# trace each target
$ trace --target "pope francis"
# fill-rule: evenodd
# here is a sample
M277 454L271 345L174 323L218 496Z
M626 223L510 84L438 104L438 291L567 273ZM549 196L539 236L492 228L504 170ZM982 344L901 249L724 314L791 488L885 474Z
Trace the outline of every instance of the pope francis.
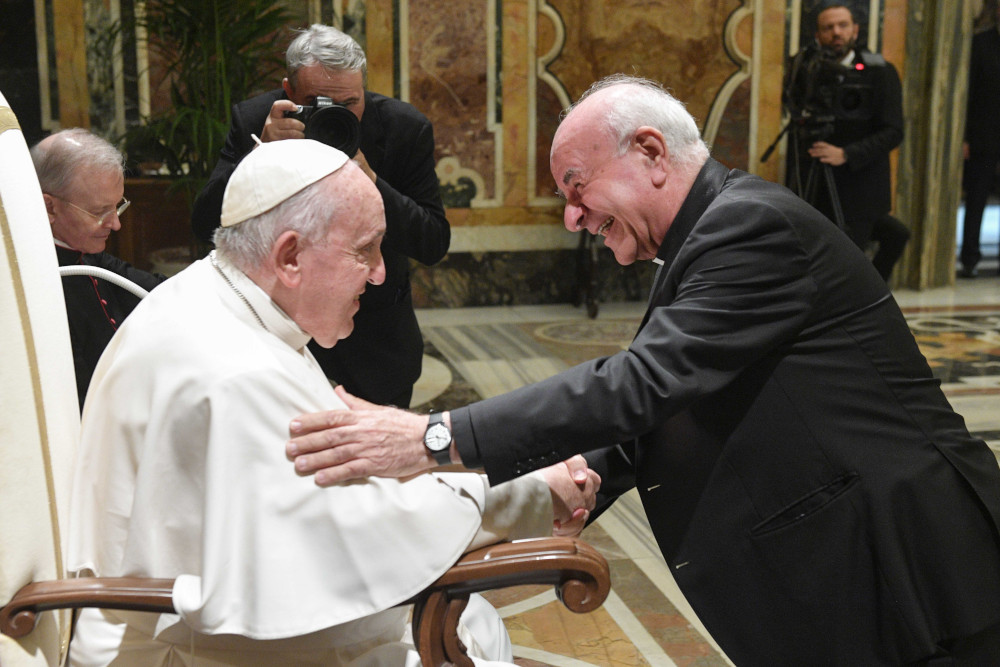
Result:
M88 609L80 614L71 648L70 665L347 665L351 667L420 664L407 635L407 609L394 607L435 581L465 551L494 541L552 534L554 507L592 507L599 477L562 464L492 489L483 476L470 473L426 473L404 480L372 478L324 489L295 473L284 452L290 420L297 415L343 405L305 345L312 338L327 348L348 335L365 285L385 279L380 244L386 228L381 198L371 180L340 151L310 140L263 143L239 164L226 190L215 252L164 283L141 303L117 333L97 365L85 404L70 519L69 569L99 576L175 577L175 616ZM479 664L511 660L509 640L496 612L480 598L471 603L463 619L463 637Z

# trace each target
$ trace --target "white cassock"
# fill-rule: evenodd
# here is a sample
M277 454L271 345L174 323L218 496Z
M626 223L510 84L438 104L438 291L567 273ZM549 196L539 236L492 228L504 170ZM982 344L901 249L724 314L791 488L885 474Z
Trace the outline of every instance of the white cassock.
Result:
M98 363L86 401L72 501L68 562L70 571L107 576L173 577L176 615L87 610L81 613L71 648L71 665L351 665L419 665L416 653L406 641L408 608L393 608L435 581L467 550L490 542L551 534L552 510L548 486L535 475L490 489L484 476L467 473L425 473L407 480L372 478L322 489L309 477L298 477L284 451L290 419L299 414L344 406L306 347L309 337L244 274L220 258L201 260L153 291L123 324ZM489 660L510 660L509 640L497 613L484 600L475 598L465 616L465 638Z

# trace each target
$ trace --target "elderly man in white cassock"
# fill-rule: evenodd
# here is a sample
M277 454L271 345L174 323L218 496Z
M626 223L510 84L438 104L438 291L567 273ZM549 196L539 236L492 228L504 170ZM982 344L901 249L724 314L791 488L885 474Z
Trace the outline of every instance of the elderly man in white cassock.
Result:
M326 347L349 335L362 291L385 278L380 246L386 228L381 198L371 181L343 153L312 140L262 144L239 164L226 190L215 251L147 296L119 330L97 365L84 410L72 505L69 569L101 576L146 576L174 578L175 616L92 609L81 612L71 647L70 664L83 665L419 665L419 659L406 637L408 609L393 607L431 584L466 550L504 539L580 532L601 480L579 459L558 464L537 474L491 488L483 475L461 472L430 472L404 480L372 478L323 489L296 473L285 457L289 421L298 414L344 406L305 345L312 338ZM463 638L480 664L511 659L509 639L495 609L475 597L463 617Z

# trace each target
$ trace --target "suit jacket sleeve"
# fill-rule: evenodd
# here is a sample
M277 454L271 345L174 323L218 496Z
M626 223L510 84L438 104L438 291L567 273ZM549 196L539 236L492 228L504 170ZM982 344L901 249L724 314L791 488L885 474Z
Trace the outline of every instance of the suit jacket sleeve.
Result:
M493 484L581 453L637 438L699 399L721 390L749 367L799 332L808 318L818 289L809 272L809 258L785 213L749 197L732 206L717 206L707 211L684 245L684 252L663 272L645 323L627 351L585 363L539 383L453 411L451 415L456 444L466 465L482 465Z
M374 151L365 155L377 175L376 185L383 198L387 227L383 248L414 259L426 265L433 265L444 257L450 245L450 227L446 218L440 194L440 187L435 168L435 147L432 124L409 105L400 112L402 103L388 99L384 109L377 110L386 134L384 158Z
M634 441L629 443L592 451L584 454L588 467L597 472L601 479L600 489L597 495L595 508L590 514L588 522L593 522L613 503L616 498L630 490L635 486L635 450Z

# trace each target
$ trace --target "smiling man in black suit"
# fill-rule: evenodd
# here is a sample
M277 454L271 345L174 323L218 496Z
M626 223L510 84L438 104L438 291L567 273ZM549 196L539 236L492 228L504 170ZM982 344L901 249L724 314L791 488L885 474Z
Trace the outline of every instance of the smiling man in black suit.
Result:
M549 164L565 201L565 228L602 236L621 265L646 260L660 263L644 320L628 350L575 367L544 381L440 415L452 431L451 461L482 468L495 484L582 452L602 479L602 507L635 486L661 551L683 593L724 651L737 665L1000 665L1000 467L986 443L972 437L943 394L887 286L862 252L825 217L787 189L712 160L684 106L653 82L618 75L597 83L566 115L554 136ZM424 437L428 416L366 405L347 396L348 410L302 415L293 420L287 452L302 475L315 471L321 486L364 474L407 475L432 467L436 459Z

